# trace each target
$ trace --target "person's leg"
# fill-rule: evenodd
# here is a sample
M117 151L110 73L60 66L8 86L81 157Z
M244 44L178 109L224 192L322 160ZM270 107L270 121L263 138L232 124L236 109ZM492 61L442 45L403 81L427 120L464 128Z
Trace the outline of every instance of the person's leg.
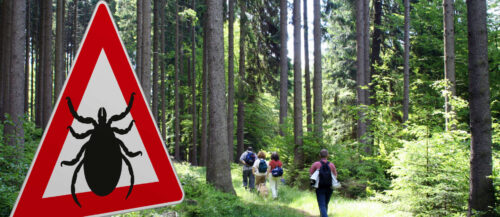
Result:
M271 192L272 190L272 196L273 198L277 198L277 179L276 181L275 177L271 177L269 183L270 181Z
M328 207L331 196L333 192L333 189L329 188L331 189L327 189L325 193L327 194L325 194L326 204L326 211L328 214Z
M247 181L249 177L248 170L243 170L243 185L246 190L247 188L248 181Z
M256 189L255 188L255 177L252 172L253 171L249 170L249 186L250 190Z
M316 193L318 205L320 210L321 217L328 217L326 207L326 194L325 189L322 189L318 188L317 190L316 188Z

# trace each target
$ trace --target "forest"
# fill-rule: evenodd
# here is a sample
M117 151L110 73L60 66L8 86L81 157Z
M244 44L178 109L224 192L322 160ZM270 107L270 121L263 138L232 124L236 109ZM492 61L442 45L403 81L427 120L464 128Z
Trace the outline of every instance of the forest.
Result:
M181 182L185 193L184 201L178 205L130 213L122 216L155 216L173 212L186 216L319 216L318 205L309 181L311 164L318 160L321 148L330 151L329 161L335 164L342 187L334 191L329 216L500 216L500 0L314 0L107 0L123 42ZM66 79L71 70L98 0L0 0L0 217L10 215ZM278 200L263 198L242 188L240 156L249 148L267 153L267 161L277 151L283 164L284 173Z

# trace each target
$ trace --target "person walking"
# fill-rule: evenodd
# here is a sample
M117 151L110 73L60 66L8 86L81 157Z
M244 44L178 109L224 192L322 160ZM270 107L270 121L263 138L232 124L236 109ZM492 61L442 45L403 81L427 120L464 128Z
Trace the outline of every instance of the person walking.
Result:
M275 152L274 151L271 155L271 160L269 163L268 173L269 175L269 180L273 199L276 199L278 195L278 184L283 173L282 167L282 163L279 159L279 155Z
M258 185L264 184L265 186L267 172L268 168L268 164L265 159L266 157L265 153L263 151L259 151L257 156L258 158L254 163L252 170L252 171L255 176L255 183L257 187L261 187Z
M327 160L328 156L328 150L322 149L320 152L320 161L315 162L311 165L310 172L310 176L318 170L319 170L319 182L318 187L316 191L317 200L320 211L321 217L328 217L328 205L333 191L332 186L332 176L331 178L332 172L337 178L337 173L335 165Z
M243 165L243 185L246 190L248 186L249 187L251 191L255 189L255 178L252 171L252 167L256 159L256 156L254 152L253 154L253 149L252 147L248 147L246 151L242 153L240 157L240 161Z

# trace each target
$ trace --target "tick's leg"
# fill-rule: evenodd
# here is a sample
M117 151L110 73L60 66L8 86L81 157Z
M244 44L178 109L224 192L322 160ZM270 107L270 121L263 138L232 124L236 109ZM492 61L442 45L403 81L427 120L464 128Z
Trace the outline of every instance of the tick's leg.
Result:
M66 97L67 102L70 112L74 118L78 120L79 122L89 124L93 124L95 126L97 125L96 121L89 117L83 117L79 115L78 114L75 110L72 104L70 97Z
M61 166L65 165L70 166L71 166L77 163L80 159L84 151L85 151L86 145L84 145L80 150L77 155L73 160L69 161L63 161L61 162Z
M66 127L69 129L73 137L74 137L78 139L83 139L87 137L93 133L93 130L88 130L87 132L80 134L75 132L73 128L70 126Z
M130 152L128 149L121 140L117 139L116 140L119 144L125 153L128 157L135 157L139 155L143 156L141 151L134 152Z
M75 186L77 178L77 175L83 164L83 160L82 162L80 162L76 168L74 173L73 174L71 188L71 193L74 200L76 204L80 207L81 207L81 205L78 200L75 193Z
M121 129L114 127L112 128L113 132L115 132L121 135L123 135L129 132L131 129L135 121L136 120L132 120L129 125L126 129Z
M133 102L135 93L134 91L131 95L128 106L127 107L125 111L120 114L112 116L107 123L109 126L113 121L117 121L123 119L130 111L133 104Z
M130 176L131 177L129 190L127 194L126 199L128 198L132 191L134 184L134 175L132 167L130 162L126 157L122 155L122 158L125 162L128 167Z

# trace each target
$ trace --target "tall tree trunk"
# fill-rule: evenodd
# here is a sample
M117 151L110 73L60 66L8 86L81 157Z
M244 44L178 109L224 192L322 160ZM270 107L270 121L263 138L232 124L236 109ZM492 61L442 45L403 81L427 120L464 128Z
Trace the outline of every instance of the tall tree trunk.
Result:
M151 0L143 0L143 8L142 6L143 11L142 16L143 14L142 39L143 47L141 65L142 63L141 70L141 84L144 91L145 97L149 105L151 102Z
M190 151L191 155L190 160L192 165L198 165L197 154L197 135L198 137L197 129L198 125L197 122L196 89L196 48L195 27L195 23L193 22L191 26L192 53L191 60L192 58L191 68L192 74L191 78L192 104L192 108L193 136L191 149ZM196 9L195 0L192 0L192 9L196 11Z
M371 62L370 66L371 66L370 71L374 74L376 73L375 70L374 66L381 63L380 55L382 39L382 32L381 28L382 20L382 0L373 0L374 10L374 29L372 37L372 51Z
M323 117L322 116L323 112L322 107L322 69L321 38L321 32L320 19L321 15L320 6L320 0L314 0L314 35L314 79L313 83L314 93L314 127L316 135L321 144L322 140L322 121Z
M71 64L73 64L74 59L75 61L76 54L78 47L77 35L78 25L78 0L74 0L73 17L73 21L72 26L73 24L72 41L72 55Z
M444 45L444 54L445 58L444 63L445 79L449 82L446 87L446 89L450 94L445 95L445 127L448 132L449 129L449 114L452 110L449 97L452 97L456 95L455 86L456 86L455 75L455 49L454 42L455 44L454 29L454 6L453 0L443 0L443 7Z
M29 95L28 97L29 91L29 87L30 81L29 83L30 65L30 34L31 36L30 29L30 24L29 26L30 20L30 1L26 0L25 21L26 30L25 43L25 60L24 65L25 69L24 90L24 114L28 115L29 109L29 101L28 103ZM28 119L31 116L27 116Z
M207 53L207 28L206 13L204 14L203 29L203 65L202 63L203 70L202 81L203 79L202 90L202 128L200 154L200 165L205 166L207 165L207 146L208 148L207 139L208 135L207 128L207 88L208 82Z
M227 119L228 137L228 146L230 160L233 161L234 149L234 0L229 0L229 6L228 37L228 115Z
M287 115L287 109L288 101L287 103L288 89L288 74L287 39L287 33L288 35L287 28L288 22L287 11L288 9L287 4L287 0L280 0L280 47L281 45L280 52L280 115L279 119L280 129L280 135L284 137L283 129Z
M357 131L356 133L358 141L363 143L367 128L364 109L366 104L365 103L366 96L365 98L366 91L362 88L365 84L365 53L365 42L364 44L365 33L364 2L366 0L356 0L356 31L357 61L356 65L357 67L356 82L358 114L359 117L357 121Z
M207 174L206 178L208 182L212 183L214 187L224 192L235 194L231 177L231 170L227 145L227 118L226 109L225 86L224 63L224 49L223 30L222 1L214 0L207 0L207 13L208 65L209 76L208 83L210 91L209 94L209 100L210 104L209 109L209 124L210 144L209 155L211 158L207 165Z
M42 16L42 25L41 36L42 40L40 41L41 45L40 57L41 61L40 64L42 87L42 124L43 128L45 128L50 117L52 109L52 91L53 87L52 68L52 0L42 0L42 10L41 8Z
M162 134L162 137L165 141L166 137L166 102L165 104L166 98L165 94L166 90L165 79L166 78L165 73L165 57L161 56L160 60L161 80L161 85L160 89L161 93L161 118L160 118ZM166 5L165 0L160 0L160 25L159 23L160 28L159 29L161 33L160 34L160 49L163 56L166 52L165 41L165 35L166 27L165 29L166 21L165 14L164 10Z
M65 4L65 0L57 0L56 36L55 60L55 70L54 95L56 98L58 97L63 85L65 74L65 65L64 38L64 18Z
M180 96L179 95L179 23L180 25L179 18L179 4L178 0L177 0L175 8L176 8L176 18L175 41L175 62L174 91L174 99L175 97L174 109L175 121L174 126L175 148L175 158L176 160L180 160L180 125L179 100Z
M137 34L136 63L136 74L139 81L142 82L142 68L143 42L143 0L137 0Z
M245 92L244 85L245 77L245 72L246 66L245 61L245 47L246 29L247 29L245 25L247 20L246 15L246 1L240 1L240 8L241 12L240 19L240 42L239 46L240 51L239 64L239 79L238 86L239 84L238 96L239 94L238 100L237 123L237 156L241 156L244 151L244 109L245 105L244 102L246 97L242 97L245 96Z
M8 103L9 108L7 109L12 119L12 125L6 123L4 130L4 135L8 138L8 144L12 146L17 146L17 147L21 156L23 150L24 138L23 120L24 112L24 91L25 77L24 68L25 54L26 6L26 1L22 0L20 1L12 1L12 10L10 14L12 22L10 26L11 30L9 32L11 35L10 39L11 53L8 54L11 63L9 69L6 73L10 74L9 79L10 86L11 88L9 92Z
M3 34L1 35L2 39L2 49L1 53L2 57L1 62L1 83L1 104L0 108L1 120L5 120L5 114L10 113L9 109L10 95L9 93L12 88L10 88L10 78L11 60L12 52L11 54L12 46L12 40L13 18L12 20L13 2L11 1L2 1L2 28ZM4 128L4 133L6 130Z
M492 133L490 103L490 94L488 56L488 44L486 18L486 0L476 1L467 0L467 15L469 59L468 69L469 73L469 100L470 112L471 146L470 193L468 203L469 208L468 213L468 217L476 213L474 210L481 211L485 211L489 210L488 216L494 216L493 212L489 209L495 205L494 190L491 177L492 173Z
M158 78L159 63L160 43L160 11L161 9L159 0L154 0L154 21L153 26L154 30L153 41L153 64L152 87L152 108L155 119L159 122L158 115Z
M369 41L370 19L369 10L370 12L369 4L369 0L364 0L364 8L363 6L364 14L364 53L364 68L365 66L364 73L364 86L368 88L364 90L364 104L368 107L370 104L370 88L369 83L371 82L370 63L370 59L369 55L370 49ZM363 142L365 145L365 153L371 156L371 143L370 134L368 133L370 121L367 117L365 120L367 133L365 134L365 138Z
M301 44L300 33L301 29L300 0L293 0L293 6L294 44L294 139L295 145L294 152L295 156L294 158L294 162L298 169L302 169L304 166L303 142L302 138L303 134L303 129L302 104L302 96L301 55Z
M304 0L303 4L304 30L304 54L305 60L304 58L305 64L305 92L306 98L305 96L306 104L306 118L307 128L308 132L312 132L312 116L311 89L310 82L311 84L309 61L308 36L308 32L307 9L307 0ZM315 30L316 26L314 26L314 32L315 34ZM314 35L314 40L316 40L316 36ZM316 18L316 16L314 13L314 18ZM315 99L316 101L316 95L315 97L314 95ZM315 59L316 61L316 57L315 55ZM316 41L313 42L316 43ZM316 46L316 44L313 45ZM313 72L316 73L316 71Z
M403 123L404 123L408 120L409 110L409 54L410 50L409 37L410 13L410 4L409 0L404 0L405 13L404 18L404 89L403 110Z

